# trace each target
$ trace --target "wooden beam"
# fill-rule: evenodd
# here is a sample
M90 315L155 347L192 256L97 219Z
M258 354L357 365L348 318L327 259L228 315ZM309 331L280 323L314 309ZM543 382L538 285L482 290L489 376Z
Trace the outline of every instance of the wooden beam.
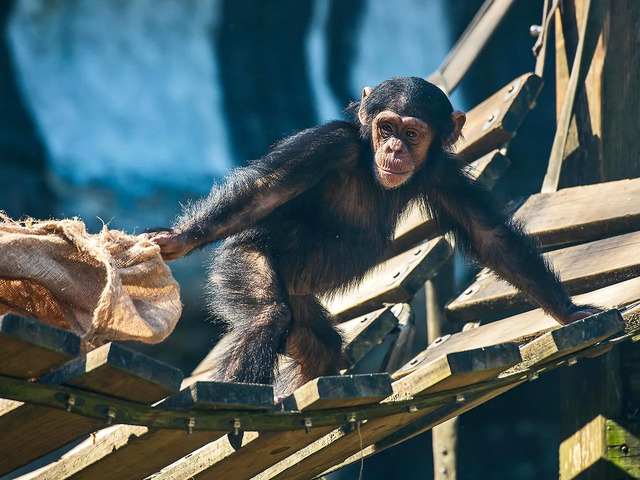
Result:
M486 100L468 112L466 124L462 131L464 138L458 152L461 157L471 161L501 146L516 136L517 130L528 113L535 105L536 100L543 84L542 79L533 73L526 73L517 78L499 90Z
M337 327L342 336L345 343L344 352L349 362L353 366L386 337L398 324L398 320L392 312L390 306L385 308L375 311L345 322L341 324Z
M398 371L392 374L392 379L397 379L413 371L423 363L431 360L445 353L476 348L506 342L526 343L550 331L562 327L554 319L537 309L507 318L452 335L441 343L420 353ZM574 301L580 304L594 304L606 309L615 308L620 308L640 300L640 278L636 278L587 293L573 297ZM629 322L634 320L625 318L626 328L630 326Z
M561 249L544 254L545 259L559 272L562 281L570 294L575 294L596 289L640 275L640 231ZM484 269L473 283L461 294L447 305L447 312L449 319L457 321L473 321L494 313L507 312L532 305L525 295L510 284Z
M536 237L543 246L553 246L578 242L583 242L637 230L640 230L640 202L636 201L640 196L640 179L636 178L604 183L563 189L553 193L532 195L517 212L514 217L524 223L528 232Z
M411 205L396 229L393 249L394 253L399 253L422 241L434 237L437 233L435 222L424 212L415 205ZM510 164L510 160L505 156L505 149L495 149L467 166L466 172L473 178L488 189L492 189L497 181L503 174Z
M334 429L334 427L316 427L310 425L307 433L302 429L290 431L251 433L250 437L244 439L241 448L234 450L226 437L206 446L169 466L154 476L154 480L194 478L198 480L204 479L239 480L251 478L278 461L283 459ZM391 394L391 384L387 374L368 374L318 378L299 388L289 397L281 402L280 408L284 410L291 409L313 412L315 410L346 406L358 406L377 402Z
M408 412L370 420L360 424L355 429L347 425L335 430L258 475L255 479L282 478L312 478L326 470L328 466L340 463L363 448L376 442L402 427L426 415L438 407L432 407L419 410L409 408ZM521 358L516 344L502 344L483 349L464 352L457 352L442 356L429 363L421 365L411 376L393 383L394 394L384 401L389 402L411 398L457 387L481 382L519 362Z
M528 368L557 359L561 357L566 357L578 351L589 347L603 340L624 329L625 323L617 310L611 310L591 316L547 333L536 339L524 345L520 349L523 360L522 368Z
M148 403L159 400L167 394L177 390L182 376L180 371L155 360L116 344L107 344L77 359L46 376L40 382L56 385L64 384L77 386L87 390L113 396L136 402ZM73 399L68 399L70 412L53 408L16 402L0 412L0 465L0 474L7 473L75 440L102 427L108 421L118 422L122 413L104 407L105 421L73 414Z
M323 472L322 475L327 475L346 466L378 453L421 434L470 410L510 390L523 383L526 380L521 380L509 384L505 386L497 387L488 393L480 394L469 397L464 403L451 402L437 408L431 412L419 419L402 427L391 434L364 448L360 451L347 458L342 462L331 467Z
M151 429L142 426L120 425L101 430L68 453L61 459L34 473L36 478L54 480L72 475L76 479L117 480L125 478L143 478L156 472L164 467L197 449L226 435L234 427L230 424L228 430L189 430L188 422L182 429ZM198 382L159 403L156 407L193 411L193 428L197 423L197 411L203 409L221 409L268 410L273 407L273 390L271 386L215 382Z
M9 314L0 318L0 375L5 375L27 379L39 377L76 356L80 353L80 338L70 332L47 325L34 320Z
M502 20L513 4L515 0L486 0L478 11L438 69L428 77L429 81L438 85L448 94L452 92L478 57Z
M367 275L361 284L346 294L323 300L326 308L341 322L380 308L386 303L400 303L411 299L426 280L433 277L452 254L451 246L444 238L440 237L419 245L406 252L389 259Z

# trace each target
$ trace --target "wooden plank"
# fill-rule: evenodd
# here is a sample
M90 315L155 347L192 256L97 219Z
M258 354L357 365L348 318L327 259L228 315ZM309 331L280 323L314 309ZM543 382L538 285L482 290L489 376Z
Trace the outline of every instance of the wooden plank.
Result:
M502 88L486 100L468 112L466 124L462 131L463 139L462 144L458 151L459 155L469 161L479 157L496 148L500 147L514 137L520 125L530 110L535 106L535 102L542 87L542 79L533 73L525 73Z
M308 434L304 429L278 432L246 432L242 447L238 450L234 450L226 437L204 447L189 456L170 465L154 476L154 480L193 478L197 479L238 480L251 478L268 467L331 431L334 427L311 427ZM367 374L319 378L301 387L281 403L281 408L291 408L308 411L344 406L357 406L376 402L392 393L389 376L385 374Z
M462 403L455 402L451 402L436 409L419 419L400 428L388 436L381 439L350 456L342 462L337 464L322 472L322 477L353 463L362 461L363 459L378 453L423 433L484 403L512 389L524 382L524 380L494 389L484 394L476 395Z
M410 408L407 412L380 418L370 419L353 430L346 425L333 431L258 475L255 479L282 478L312 478L326 470L328 466L337 464L364 448L387 436L403 426L413 422L435 410L437 406L419 410ZM512 343L471 351L450 353L418 368L411 376L393 383L394 394L384 401L388 402L407 399L426 394L481 382L512 366L521 360L517 346Z
M397 336L392 342L379 370L381 371L393 372L409 361L411 359L412 349L416 333L415 314L409 303L402 304L397 304L392 307L392 311L398 320L398 328L400 331Z
M575 294L596 289L640 275L640 231L561 249L544 254L545 258L550 262L559 273L562 281L569 293ZM446 309L449 319L457 321L473 321L490 314L511 311L531 305L528 299L511 285L485 269L478 275L476 280L461 294L447 305Z
M622 330L625 324L618 310L610 310L599 314L591 316L547 333L536 339L524 345L520 349L523 360L523 367L529 368L539 364L549 362L558 358L570 355L595 344Z
M231 423L228 430L220 431L195 429L189 434L186 424L183 429L150 429L142 426L120 425L102 430L89 438L58 461L33 473L36 479L53 480L73 475L74 479L101 480L131 478L144 478L197 449L226 435L231 430ZM217 409L267 410L273 408L273 390L272 386L214 382L197 382L156 405L157 408L184 409L188 410ZM195 417L193 427L197 427L197 421Z
M437 274L438 270L451 255L452 250L450 245L444 238L440 237L419 245L406 252L389 259L367 275L361 284L346 294L323 300L326 308L341 322L377 309L381 307L386 303L399 303L404 302L412 298L425 281Z
M434 237L437 233L435 222L424 212L415 205L411 205L396 229L393 248L394 253L399 253L424 240ZM510 164L510 160L505 156L506 149L495 149L467 166L465 171L473 178L488 189L492 189L497 181L503 174Z
M606 420L606 427L607 458L611 464L627 474L630 478L640 478L640 424L627 421Z
M428 77L429 81L438 85L448 94L452 92L462 79L482 51L500 23L513 4L515 0L486 0L478 11L438 69Z
M56 385L66 384L136 402L148 403L156 401L177 390L183 375L179 370L116 344L107 344L71 362L41 379L40 382ZM0 412L0 475L9 472L103 426L107 418L107 406L105 406L105 421L73 414L72 405L68 405L72 413L53 408L12 402L12 406ZM116 410L111 420L117 422L119 417Z
M515 218L524 222L528 232L537 237L542 246L552 246L587 241L634 231L640 228L640 177L592 185L568 188L552 193L532 195L515 214Z
M27 379L39 377L76 356L80 353L80 338L70 332L41 323L37 321L9 314L0 318L0 375L4 375Z
M550 331L562 327L554 319L544 313L541 309L537 309L507 318L452 335L436 346L422 352L396 372L391 375L393 379L400 378L414 370L426 361L430 361L445 353L461 350L465 350L500 343L513 341L522 344L526 343ZM604 309L620 308L640 300L640 278L635 278L617 284L573 297L574 302L581 304L594 304ZM630 322L637 322L637 316L631 316L627 318L623 315L626 325L625 330L631 327Z
M340 324L337 328L341 334L345 343L344 352L351 366L355 365L362 358L377 345L382 342L389 332L398 326L398 320L392 312L390 306L385 308L375 311Z

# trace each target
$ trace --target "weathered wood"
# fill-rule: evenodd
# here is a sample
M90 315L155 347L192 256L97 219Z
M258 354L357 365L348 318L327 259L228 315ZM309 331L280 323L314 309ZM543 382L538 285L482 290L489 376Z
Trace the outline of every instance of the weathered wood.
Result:
M520 350L525 367L531 367L538 364L548 362L558 358L566 356L595 344L622 330L625 324L617 310L611 310L580 320L547 333L536 339L522 346Z
M428 215L415 205L411 205L396 229L393 248L394 252L399 253L408 249L415 244L435 236L437 232L435 223ZM505 156L506 149L495 149L471 163L465 169L468 174L487 189L492 189L497 181L503 174L510 164L510 160Z
M368 274L361 284L347 294L324 300L326 308L341 321L378 309L386 303L399 303L404 302L412 298L425 281L434 276L447 259L452 255L452 248L444 238L440 237L426 242L390 259Z
M543 246L552 246L578 242L583 242L633 231L640 230L640 194L640 179L635 178L599 184L562 189L554 193L532 195L515 214L515 218L524 222L528 232L535 236Z
M87 390L114 396L131 401L148 403L159 400L167 394L176 390L181 380L181 374L178 370L153 359L114 344L108 344L91 352L87 356L76 359L40 380L42 382L55 385L64 384L77 386ZM108 417L108 406L104 407L104 421L78 415L54 408L12 402L12 406L0 412L0 474L9 472L103 426ZM118 412L114 410L110 421L118 422L119 418ZM72 412L73 404L69 403Z
M452 402L448 403L432 411L421 418L400 428L391 434L366 447L337 464L322 473L322 475L326 475L353 463L358 462L365 458L378 453L421 434L474 408L521 384L525 380L521 380L510 384L493 389L488 393L476 395L468 399L464 403Z
M500 147L514 137L520 125L530 110L535 106L535 102L542 87L542 79L533 73L526 73L515 79L483 102L468 112L466 124L462 131L464 138L457 154L470 161L496 148Z
M399 370L391 375L393 379L400 378L414 370L425 361L431 361L441 355L452 352L471 349L506 342L525 343L561 326L554 319L537 309L507 318L452 335L435 347L422 352ZM573 297L574 301L580 304L594 304L604 308L620 308L640 300L640 278L635 278L626 281L587 293ZM629 322L625 317L625 323Z
M633 478L640 478L640 424L622 421L606 420L607 457L610 464L618 470Z
M596 289L640 275L640 231L561 249L544 254L545 258L550 262L559 273L562 281L569 293L575 294ZM493 313L510 311L530 305L530 301L514 287L485 269L477 276L477 280L473 283L460 295L447 305L447 312L450 319L458 321L473 321Z
M8 314L0 318L0 375L6 375L21 378L37 378L76 356L80 353L80 339L73 333L44 324L37 321L14 315Z
M387 334L397 327L398 320L388 307L375 311L348 321L338 325L338 330L341 334L345 343L344 352L349 362L353 366L378 344L383 341Z
M476 60L514 2L513 0L486 0L478 11L438 69L428 77L429 81L436 84L449 94L454 90L471 66Z
M265 385L225 382L205 381L198 381L184 388L178 393L164 400L157 405L159 408L180 409L184 408L203 409L220 409L265 410L273 407L273 387Z
M238 480L250 478L282 459L331 431L335 427L315 427L311 425L308 434L303 430L258 433L250 432L252 436L243 439L243 446L237 451L231 448L226 437L206 446L185 459L178 461L162 470L155 478L156 480L189 478L202 479ZM322 377L304 385L281 403L282 408L290 407L304 411L310 411L338 406L354 406L377 402L391 393L391 387L388 375L384 374L329 377Z
M363 448L387 436L404 425L411 423L432 411L438 407L431 407L420 410L410 408L408 412L381 418L371 419L354 429L347 425L335 430L258 475L255 479L280 478L312 478L326 470L328 466L340 463ZM393 383L394 394L384 401L388 402L410 398L459 386L477 383L490 378L520 361L519 351L515 344L506 344L468 352L458 352L440 357L416 370L411 376Z
M389 347L381 366L381 371L393 372L399 368L411 359L414 340L416 334L415 315L410 305L406 303L401 304L397 304L391 308L398 321L398 328L400 331Z
M197 449L226 435L233 428L230 422L228 430L194 430L189 434L187 423L181 430L157 429L150 429L138 426L120 425L101 430L59 460L37 472L37 478L52 480L72 475L74 479L100 480L130 478L144 478ZM194 411L193 427L197 426L197 411L204 409L226 409L267 410L273 408L273 390L271 386L215 382L197 382L171 397L159 403L155 408L185 409Z

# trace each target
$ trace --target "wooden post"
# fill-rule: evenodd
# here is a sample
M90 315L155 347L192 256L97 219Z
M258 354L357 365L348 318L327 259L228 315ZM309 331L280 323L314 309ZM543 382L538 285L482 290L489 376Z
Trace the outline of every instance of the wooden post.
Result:
M577 97L571 131L568 140L560 185L565 186L640 176L640 89L637 84L640 72L640 3L635 0L608 1L603 28L583 91ZM633 361L637 345L631 345L632 349L622 346L597 358L583 361L562 371L563 442L560 447L560 479L603 480L639 478L640 460L637 417L632 406L634 378L640 371L637 360ZM577 41L576 33L584 14L581 0L563 1L564 9L556 19L556 44L558 102L562 103L571 62Z
M444 313L444 304L454 295L454 262L452 256L442 268L437 276L425 284L426 295L427 329L428 343L430 344L438 338L450 332L450 328L447 328L446 319ZM432 428L432 440L434 471L434 480L455 480L457 476L457 444L458 416Z

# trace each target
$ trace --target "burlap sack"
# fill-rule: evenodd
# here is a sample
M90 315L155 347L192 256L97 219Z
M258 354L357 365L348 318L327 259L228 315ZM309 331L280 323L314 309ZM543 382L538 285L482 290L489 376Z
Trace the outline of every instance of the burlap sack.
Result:
M105 227L100 234L88 234L83 223L79 219L42 221L30 220L14 222L0 211L0 316L10 312L36 319L44 323L69 330L80 336L89 348L100 345L107 340L137 340L150 343L160 342L171 333L182 313L178 285L160 256L158 246L147 240Z

